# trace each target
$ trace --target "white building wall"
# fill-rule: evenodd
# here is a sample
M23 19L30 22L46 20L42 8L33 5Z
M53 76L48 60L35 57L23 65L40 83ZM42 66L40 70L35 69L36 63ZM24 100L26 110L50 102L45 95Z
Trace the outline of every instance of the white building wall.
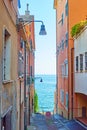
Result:
M75 78L75 92L77 93L81 93L87 95L87 71L85 71L85 52L87 52L87 27L85 27L83 31L81 33L76 39L75 37L74 44L74 53L75 51L74 56L74 61L75 65L74 63ZM83 70L81 73L80 70L80 54L83 54ZM78 56L79 61L78 63L79 69L78 67L78 72L76 72L76 56Z

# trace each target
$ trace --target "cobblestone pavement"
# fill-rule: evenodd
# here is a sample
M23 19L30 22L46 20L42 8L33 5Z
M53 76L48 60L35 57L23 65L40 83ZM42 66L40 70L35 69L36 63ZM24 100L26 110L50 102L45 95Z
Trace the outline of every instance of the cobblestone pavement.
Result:
M47 118L43 115L39 113L35 114L34 115L31 119L31 126L27 129L30 130L87 130L87 127L83 126L83 125L78 123L77 121L73 120L70 121L65 119L62 117L58 115L51 116L50 118Z

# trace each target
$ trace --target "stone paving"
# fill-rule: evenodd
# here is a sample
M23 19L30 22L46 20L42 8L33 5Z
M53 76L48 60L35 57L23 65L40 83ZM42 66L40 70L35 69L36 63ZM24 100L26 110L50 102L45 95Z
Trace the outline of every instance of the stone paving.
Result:
M58 115L50 116L52 117L48 118L45 116L39 113L35 114L34 115L31 119L31 126L29 126L27 130L87 130L87 127L83 126L83 125L78 123L77 121L73 120L70 121L65 119L62 117Z

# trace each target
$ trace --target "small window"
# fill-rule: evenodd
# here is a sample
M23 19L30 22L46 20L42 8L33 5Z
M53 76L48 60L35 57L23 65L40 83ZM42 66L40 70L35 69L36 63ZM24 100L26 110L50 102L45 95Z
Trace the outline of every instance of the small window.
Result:
M68 75L68 60L66 58L64 61L64 71L66 78Z
M57 54L59 54L59 49L60 49L58 45L57 47Z
M85 52L85 70L87 70L87 52Z
M78 55L76 58L76 70L78 73Z
M68 2L66 2L65 9L65 15L68 16Z
M63 67L65 67L63 63L61 67L62 67L62 77L64 77L65 73L65 68Z
M23 48L24 48L24 41L22 39L20 42L20 47Z
M64 14L62 12L62 16L61 20L62 26L64 22Z
M80 71L83 71L83 54L80 54Z
M64 90L61 89L60 92L60 100L63 104L64 102Z
M32 68L33 69L31 65L30 67L30 74L31 78L33 74L32 72Z
M19 77L23 77L24 71L24 58L21 51L19 51L18 54L18 75Z
M68 63L65 63L65 76L68 76Z
M68 47L68 31L65 36L66 38L65 42L65 46Z
M62 50L64 50L64 40L62 40Z
M62 50L62 43L60 41L60 50Z
M30 50L31 52L33 48L32 43L32 38L30 41Z
M68 97L68 93L66 93L66 107L68 110L68 99L69 101Z

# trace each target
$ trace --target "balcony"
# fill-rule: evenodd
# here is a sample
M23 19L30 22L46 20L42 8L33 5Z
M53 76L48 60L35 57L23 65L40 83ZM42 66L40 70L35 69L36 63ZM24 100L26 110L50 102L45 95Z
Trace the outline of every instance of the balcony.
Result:
M85 72L81 72L83 73L75 73L75 93L81 93L87 95L87 73Z

